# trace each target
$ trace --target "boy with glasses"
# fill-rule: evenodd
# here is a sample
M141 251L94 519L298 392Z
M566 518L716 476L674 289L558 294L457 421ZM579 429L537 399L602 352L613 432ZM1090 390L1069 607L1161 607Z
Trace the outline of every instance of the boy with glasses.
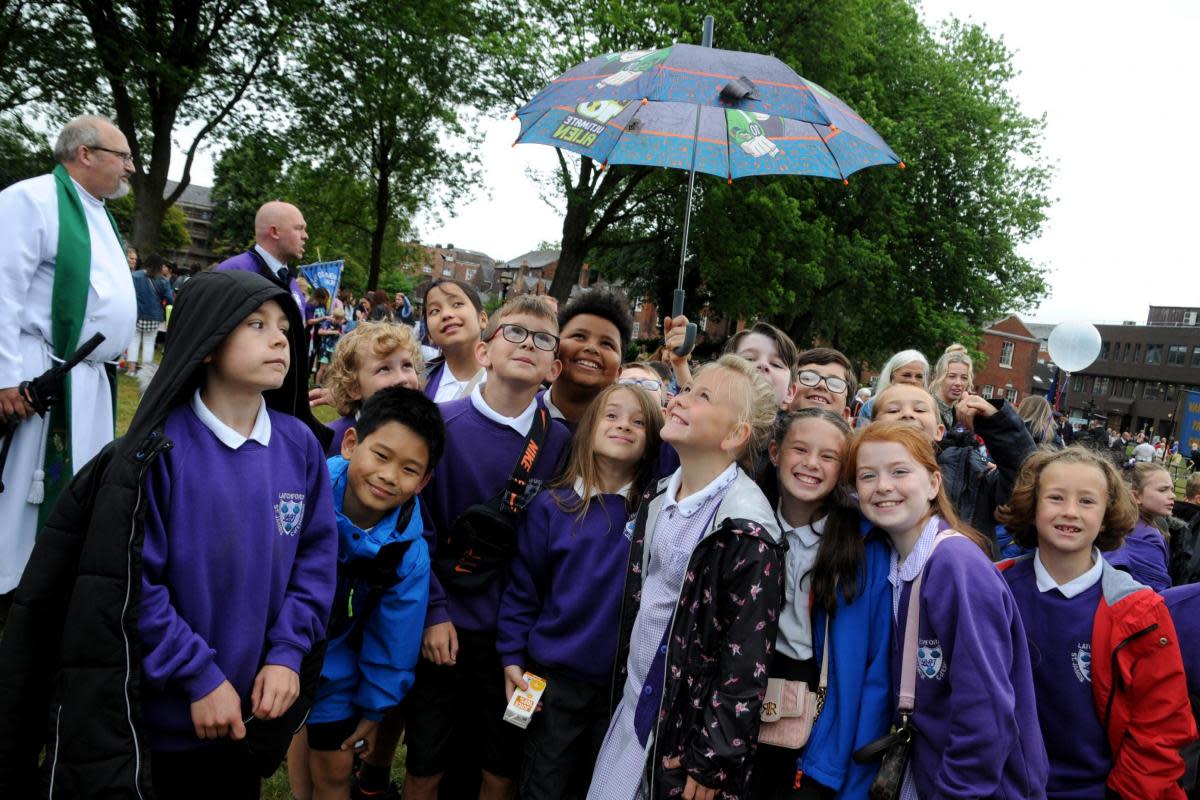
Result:
M479 587L447 585L446 579L471 570L461 559L452 570L431 576L429 607L414 687L407 699L408 734L407 773L404 796L410 800L436 797L443 774L452 766L460 778L482 769L482 797L512 797L523 750L521 730L502 722L506 699L502 669L496 647L496 625L505 577L501 575ZM475 351L488 377L466 397L440 405L446 425L445 457L420 497L433 529L426 534L435 562L459 545L450 535L461 536L458 518L504 494L519 458L534 448L525 441L536 424L546 430L529 474L532 479L552 478L570 437L564 425L552 419L536 396L543 381L555 379L559 371L557 316L543 297L523 295L509 301L492 317Z
M849 399L856 393L856 382L851 363L845 355L835 349L823 347L815 347L800 353L797 359L797 390L789 410L795 411L807 408L816 408L830 411L848 420L850 416Z

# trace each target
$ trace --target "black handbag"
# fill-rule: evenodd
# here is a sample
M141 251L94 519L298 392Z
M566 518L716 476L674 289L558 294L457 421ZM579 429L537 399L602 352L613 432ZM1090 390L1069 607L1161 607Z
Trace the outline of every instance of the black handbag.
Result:
M487 502L470 506L457 517L444 543L440 543L432 561L433 570L444 587L463 594L477 594L486 590L506 569L516 551L516 535L519 516L541 488L541 481L530 478L538 461L550 423L548 411L539 405L517 462L514 466L507 485L498 496Z
M302 660L299 673L300 691L296 700L280 717L269 720L259 719L253 716L248 706L243 708L246 734L244 739L233 743L248 752L261 776L267 778L274 774L283 761L293 736L304 726L316 696L326 649L326 641L320 641Z

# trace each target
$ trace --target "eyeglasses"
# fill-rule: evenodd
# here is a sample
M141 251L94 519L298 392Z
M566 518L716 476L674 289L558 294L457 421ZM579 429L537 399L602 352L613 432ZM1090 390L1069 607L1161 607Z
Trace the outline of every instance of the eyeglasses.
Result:
M521 344L532 335L534 346L544 351L553 352L559 347L559 337L548 332L542 331L531 331L521 325L510 323L501 325L484 341L490 341L498 334L502 334L505 340L514 344Z
M617 382L622 385L630 385L637 386L650 391L658 391L662 388L663 384L660 380L645 378L623 378Z
M126 151L122 151L100 146L86 146L91 150L96 150L110 153L116 156L126 163L133 163L134 160L131 152Z
M848 382L840 378L829 376L823 376L813 371L808 370L804 370L799 373L798 378L799 383L806 387L813 388L818 387L823 380L829 391L835 394L843 394L847 392L848 388Z

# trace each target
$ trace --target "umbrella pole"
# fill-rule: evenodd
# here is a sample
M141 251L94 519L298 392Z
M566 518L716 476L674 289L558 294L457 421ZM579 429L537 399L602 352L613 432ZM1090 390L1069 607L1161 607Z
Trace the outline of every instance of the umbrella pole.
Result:
M673 295L672 317L677 317L683 314L685 299L684 284L687 250L693 201L696 170L695 165L701 114L701 108L697 106L695 126L693 136L693 150L686 202L679 271L676 288ZM688 323L683 343L674 351L676 355L685 356L691 352L695 345L698 326L694 323ZM703 29L702 46L712 48L714 19L711 15L706 15L703 21Z

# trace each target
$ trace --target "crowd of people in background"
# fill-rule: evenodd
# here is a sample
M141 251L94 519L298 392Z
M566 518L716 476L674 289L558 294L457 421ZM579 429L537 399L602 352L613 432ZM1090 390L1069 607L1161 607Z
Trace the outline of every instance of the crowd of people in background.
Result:
M257 213L254 248L174 286L153 256L138 264L113 329L137 332L126 359L132 372L153 361L155 333L172 307L163 356L124 435L74 463L29 547L0 643L0 796L253 798L284 761L293 798L681 798L1196 798L1200 676L1200 480L1169 442L1107 430L1103 417L1078 432L1042 397L1013 404L974 393L974 358L955 342L934 359L907 348L887 360L872 391L858 386L859 360L820 343L805 350L765 320L741 329L705 364L683 351L687 317L665 318L654 354L633 353L631 311L613 291L584 289L562 303L520 293L490 311L472 285L451 278L428 281L410 296L304 288L295 276L308 234L299 208L275 200ZM111 198L125 154L112 126L84 117L60 148L70 170L0 198L0 214L64 194L60 225L104 232L67 190ZM59 353L71 343L29 323L19 334ZM7 388L0 391L0 413L13 422L30 414ZM72 245L31 262L28 276L50 272ZM6 290L33 292L2 267ZM403 789L390 779L403 742ZM337 412L328 425L313 416L323 406Z

